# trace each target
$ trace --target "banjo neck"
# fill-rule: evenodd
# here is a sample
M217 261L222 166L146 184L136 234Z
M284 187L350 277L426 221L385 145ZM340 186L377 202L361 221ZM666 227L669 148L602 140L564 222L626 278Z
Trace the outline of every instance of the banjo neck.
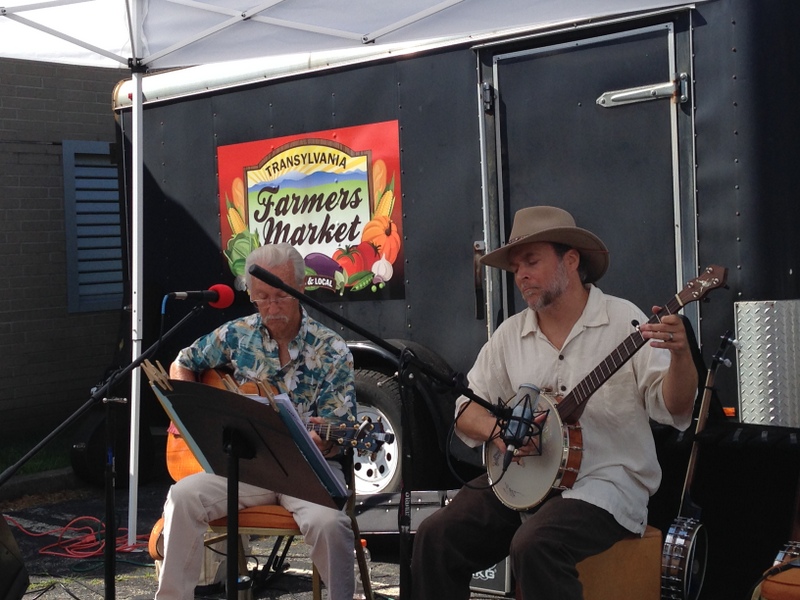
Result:
M555 491L571 488L578 476L583 448L582 431L578 421L589 398L645 344L646 340L634 321L635 331L626 339L573 389L555 405L547 394L541 394L542 401L547 404L549 416L544 420L540 433L541 437L540 454L526 461L524 466L520 463L505 463L504 455L495 444L484 444L485 460L490 485L497 496L507 507L517 510L527 510L538 504ZM727 277L727 269L712 264L698 277L692 280L661 309L651 317L650 322L657 322L666 315L674 314L687 304L701 299L711 290L724 285Z
M639 324L634 321L633 326L637 329L624 340L597 366L568 393L557 405L557 409L563 421L570 423L576 423L583 412L586 403L591 396L641 348L645 345L646 341L639 329ZM657 313L651 316L647 323L659 322L664 316L676 313L684 306L677 294Z
M572 390L564 398L557 407L560 416L564 422L571 424L577 423L589 398L645 344L645 339L638 328L639 324L634 321L633 326L637 329L630 335L606 358L594 369ZM659 322L663 316L675 314L688 303L702 299L713 289L725 285L727 278L727 269L716 265L711 265L705 269L701 275L693 279L679 292L675 295L656 313L649 318L648 323Z
M713 394L713 387L720 364L730 364L725 358L725 354L730 346L737 344L729 332L722 336L722 341L717 352L713 357L711 367L707 373L702 399L698 413L695 431L695 438L692 445L683 488L678 516L696 519L700 518L701 508L692 501L690 492L694 477L699 447L696 437L704 430L707 420L711 401Z
M639 323L633 321L634 331L607 357L584 378L576 387L567 394L557 407L559 414L563 421L569 424L577 423L589 398L641 348L646 342L639 329ZM727 269L716 265L710 265L699 276L691 280L681 291L676 294L657 312L649 318L648 323L658 323L665 316L675 314L688 303L701 300L713 289L725 285L727 278Z

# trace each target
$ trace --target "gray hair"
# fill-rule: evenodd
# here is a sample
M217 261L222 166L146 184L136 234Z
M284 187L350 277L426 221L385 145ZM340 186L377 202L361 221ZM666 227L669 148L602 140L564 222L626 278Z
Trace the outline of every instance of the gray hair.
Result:
M250 267L255 264L268 270L272 268L291 263L294 268L295 282L298 286L302 286L305 279L305 265L303 257L294 247L289 244L283 243L277 244L270 244L259 247L253 250L246 258L245 271L245 282L248 290L251 286L252 277L250 273Z

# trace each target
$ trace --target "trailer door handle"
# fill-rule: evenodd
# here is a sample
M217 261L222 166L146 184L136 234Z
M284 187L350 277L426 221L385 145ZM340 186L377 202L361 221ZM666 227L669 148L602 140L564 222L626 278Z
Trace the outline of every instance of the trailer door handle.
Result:
M675 80L659 84L653 84L632 88L605 92L597 98L596 104L605 108L611 108L622 105L668 98L674 98L677 103L685 103L688 99L688 77L686 73L680 73Z
M484 290L484 274L483 267L480 262L481 257L485 254L486 246L484 241L478 240L473 243L473 259L474 283L476 306L476 320L483 320L485 317L485 302L486 300Z

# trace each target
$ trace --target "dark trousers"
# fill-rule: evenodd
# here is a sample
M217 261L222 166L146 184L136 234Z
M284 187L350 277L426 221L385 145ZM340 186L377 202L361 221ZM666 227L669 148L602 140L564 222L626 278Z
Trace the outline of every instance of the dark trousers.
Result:
M518 512L504 506L490 489L474 489L464 486L449 504L424 520L415 533L412 560L412 599L417 600L467 600L470 595L469 585L473 573L488 568L510 555L512 571L523 600L582 600L582 587L578 579L576 564L586 557L602 552L630 533L616 522L610 513L586 502L554 496L539 505L523 524ZM486 475L470 482L471 486L484 488L488 485Z

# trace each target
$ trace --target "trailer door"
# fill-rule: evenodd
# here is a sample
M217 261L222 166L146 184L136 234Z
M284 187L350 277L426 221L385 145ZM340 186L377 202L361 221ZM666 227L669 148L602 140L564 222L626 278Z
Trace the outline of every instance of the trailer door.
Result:
M494 241L490 230L488 237L490 249L505 241L516 209L537 204L552 204L570 211L580 225L598 234L610 248L611 267L599 284L605 292L628 298L648 314L652 305L665 303L696 274L690 96L688 51L684 33L676 35L676 20L633 29L619 30L548 45L506 48L482 48L478 55L483 70L482 87L486 149L487 211L495 216ZM496 279L501 292L493 296L493 316L497 321L525 307L510 278ZM693 309L686 312L695 320Z

